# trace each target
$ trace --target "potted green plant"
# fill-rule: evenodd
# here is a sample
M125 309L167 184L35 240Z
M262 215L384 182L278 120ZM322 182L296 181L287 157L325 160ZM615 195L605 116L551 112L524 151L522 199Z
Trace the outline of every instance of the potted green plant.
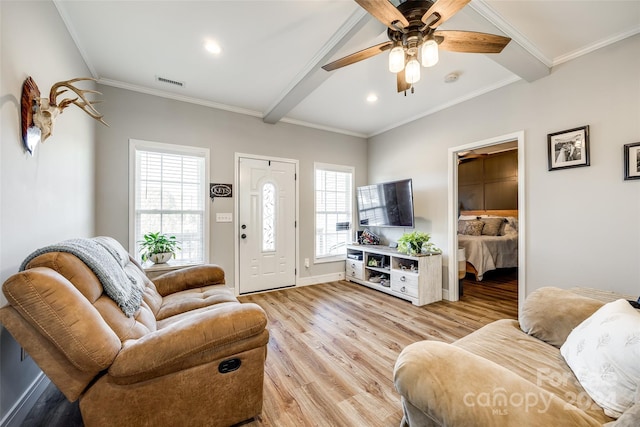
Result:
M170 236L157 232L151 232L144 235L143 240L139 241L142 261L151 260L153 263L158 264L165 263L175 256L176 251L181 249L175 236Z
M430 234L419 231L415 231L410 233L404 233L398 240L398 252L405 253L405 254L414 255L422 253L439 253L440 251L430 240Z

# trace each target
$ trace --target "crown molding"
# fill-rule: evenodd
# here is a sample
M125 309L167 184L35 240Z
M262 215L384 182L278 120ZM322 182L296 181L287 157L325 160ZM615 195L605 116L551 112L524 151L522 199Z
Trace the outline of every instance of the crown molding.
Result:
M552 66L555 66L574 59L592 52L599 49L615 43L638 34L640 34L640 26L627 31L620 33L605 39L600 40L590 45L564 55L554 58Z
M445 103L439 105L435 107L413 116L402 121L376 131L366 136L369 138L383 133L430 115L482 95L490 92L523 79L515 75L491 85L479 89Z
M262 113L257 111L229 105L213 102L198 98L181 95L156 89L127 83L111 79L99 78L97 82L104 85L115 87L132 91L160 97L194 104L241 114L255 117L262 118Z
M77 34L70 18L66 10L63 5L63 2L59 0L53 0L53 3L57 10L70 35L84 62L87 67L93 78L98 79L98 74L93 64L90 60L85 48Z
M357 137L365 139L369 136L367 134L346 130L344 129L331 127L299 120L287 117L283 117L280 121L281 122L301 126L340 134Z
M185 96L160 90L122 82L116 80L100 78L97 83L109 86L154 96L160 97L193 104L215 109L222 110L239 114L255 117L262 119L263 116L261 112L209 101L203 99ZM342 129L312 123L287 117L284 117L280 122L336 133L363 138L367 138L365 134Z

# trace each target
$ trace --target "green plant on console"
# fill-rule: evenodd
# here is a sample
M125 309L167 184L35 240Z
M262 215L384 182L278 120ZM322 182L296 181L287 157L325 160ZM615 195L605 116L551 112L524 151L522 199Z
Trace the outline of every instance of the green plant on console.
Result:
M175 236L168 236L159 232L154 233L150 232L143 236L144 240L139 241L140 245L140 250L142 261L147 261L153 254L171 253L174 259L177 250L181 250L179 245L180 243Z
M430 240L430 234L418 231L415 231L410 233L404 233L398 240L398 252L405 253L405 254L414 255L422 253L437 253L441 252Z

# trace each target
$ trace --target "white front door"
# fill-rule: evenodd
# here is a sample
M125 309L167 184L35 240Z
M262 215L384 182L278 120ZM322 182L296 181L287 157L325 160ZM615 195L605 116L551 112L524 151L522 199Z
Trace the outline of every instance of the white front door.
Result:
M295 190L296 164L291 162L239 157L238 222L239 268L239 293L242 294L291 286L295 286L296 248L296 194Z

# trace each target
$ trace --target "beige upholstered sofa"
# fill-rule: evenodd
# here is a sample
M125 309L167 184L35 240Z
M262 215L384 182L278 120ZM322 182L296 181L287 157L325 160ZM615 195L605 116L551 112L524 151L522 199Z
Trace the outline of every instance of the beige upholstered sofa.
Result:
M142 292L138 307L129 317L105 291L102 282L91 268L73 253L55 250L35 255L23 266L24 270L10 277L2 287L9 304L0 309L0 321L70 401L78 400L84 423L88 426L228 426L259 415L262 407L264 366L268 336L266 315L259 306L250 303L240 304L224 283L224 271L215 265L198 266L168 273L150 282L141 268L114 239L96 238L109 249L124 273Z
M520 321L502 320L494 322L451 344L433 341L417 342L406 347L398 357L394 371L395 387L402 397L404 413L402 425L414 427L435 426L516 427L525 426L640 426L640 402L632 406L616 420L606 415L602 407L595 403L567 364L560 350L572 331L602 307L605 303L556 288L541 288L528 297L520 314ZM636 328L633 334L638 339L640 331ZM619 301L629 307L627 301Z

